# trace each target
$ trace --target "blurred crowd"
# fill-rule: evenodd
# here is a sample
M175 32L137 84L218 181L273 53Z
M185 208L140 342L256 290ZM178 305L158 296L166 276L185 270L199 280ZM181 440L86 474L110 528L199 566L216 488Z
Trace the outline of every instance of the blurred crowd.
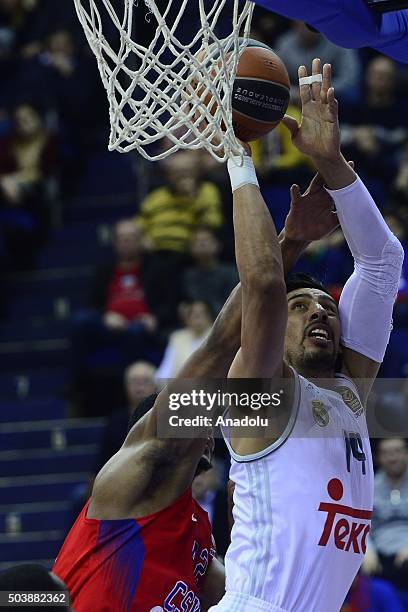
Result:
M4 273L10 270L31 268L37 251L46 241L50 227L55 219L58 199L69 195L72 182L80 171L88 150L107 137L108 129L106 123L106 103L93 58L86 50L73 2L55 2L51 0L0 0L0 69L2 85L0 89L0 270Z
M98 468L116 451L126 433L128 413L164 379L174 377L189 354L202 342L238 278L234 263L230 191L225 170L202 152L180 152L160 162L150 172L145 198L134 200L134 213L112 226L112 255L108 262L94 270L87 303L71 316L72 405L76 416L109 416L108 435L101 450ZM90 152L107 147L109 125L106 100L94 59L86 45L72 3L49 0L0 0L0 277L13 271L35 268L35 254L46 244L59 200L67 201ZM338 48L303 24L290 22L256 8L252 36L274 48L286 63L293 87L289 115L300 118L297 84L297 67L319 57L333 65L335 90L340 103L343 151L368 186L391 227L405 248L408 243L408 74L402 65L368 50L358 51ZM404 591L408 584L408 451L404 440L386 440L379 444L373 529L363 573L356 579L344 611L404 610L393 589ZM314 173L309 161L292 146L287 130L281 125L262 140L252 144L253 155L265 198L280 231L289 207L289 186L294 182L305 188ZM337 297L354 264L340 231L310 246L296 268L319 277ZM214 469L196 480L194 494L209 512L221 555L226 548L225 454L220 444ZM396 330L408 327L408 262L406 258L395 315ZM383 367L383 375L406 376L398 340Z

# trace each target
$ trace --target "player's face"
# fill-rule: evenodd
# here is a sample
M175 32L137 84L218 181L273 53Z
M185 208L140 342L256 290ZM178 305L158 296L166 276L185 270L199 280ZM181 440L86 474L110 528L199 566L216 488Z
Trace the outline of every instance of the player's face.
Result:
M302 369L315 370L318 377L320 371L323 375L330 371L334 371L335 364L338 354L341 329L337 304L329 295L317 289L296 289L288 294L288 322L285 343L285 360L301 373Z

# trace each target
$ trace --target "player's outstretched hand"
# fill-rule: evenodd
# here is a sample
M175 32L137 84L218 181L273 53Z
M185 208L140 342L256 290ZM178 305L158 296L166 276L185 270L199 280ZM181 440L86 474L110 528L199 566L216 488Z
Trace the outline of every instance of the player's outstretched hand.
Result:
M320 174L316 174L305 193L302 196L298 185L292 185L290 190L291 198L290 210L286 218L285 225L285 238L293 241L302 242L308 242L318 240L332 232L339 224L337 216L333 211L334 205L332 198L323 187L324 181Z
M295 119L287 115L281 120L291 133L292 141L299 151L315 160L323 159L327 161L339 159L340 153L340 134L338 118L338 105L332 85L331 65L326 63L323 67L323 74L322 81L311 84L300 85L300 95L302 106L302 117L300 127ZM314 59L312 65L312 75L321 74L321 59ZM298 73L300 78L308 76L306 66L300 66Z

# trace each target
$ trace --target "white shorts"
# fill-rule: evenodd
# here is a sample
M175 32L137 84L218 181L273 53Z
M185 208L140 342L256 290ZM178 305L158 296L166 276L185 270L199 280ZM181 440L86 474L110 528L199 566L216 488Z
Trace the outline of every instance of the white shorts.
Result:
M228 591L218 604L210 608L208 612L289 612L283 609L263 600L244 594L236 592L232 592Z

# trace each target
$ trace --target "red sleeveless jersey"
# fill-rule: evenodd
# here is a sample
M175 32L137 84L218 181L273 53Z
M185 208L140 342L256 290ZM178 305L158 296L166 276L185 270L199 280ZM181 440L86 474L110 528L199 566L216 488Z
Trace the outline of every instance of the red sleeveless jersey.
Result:
M196 612L200 610L199 596L203 578L215 553L212 543L211 525L207 514L192 497L191 487L171 505L153 514L138 519L102 520L87 518L88 500L61 548L52 571L67 584L75 612Z

